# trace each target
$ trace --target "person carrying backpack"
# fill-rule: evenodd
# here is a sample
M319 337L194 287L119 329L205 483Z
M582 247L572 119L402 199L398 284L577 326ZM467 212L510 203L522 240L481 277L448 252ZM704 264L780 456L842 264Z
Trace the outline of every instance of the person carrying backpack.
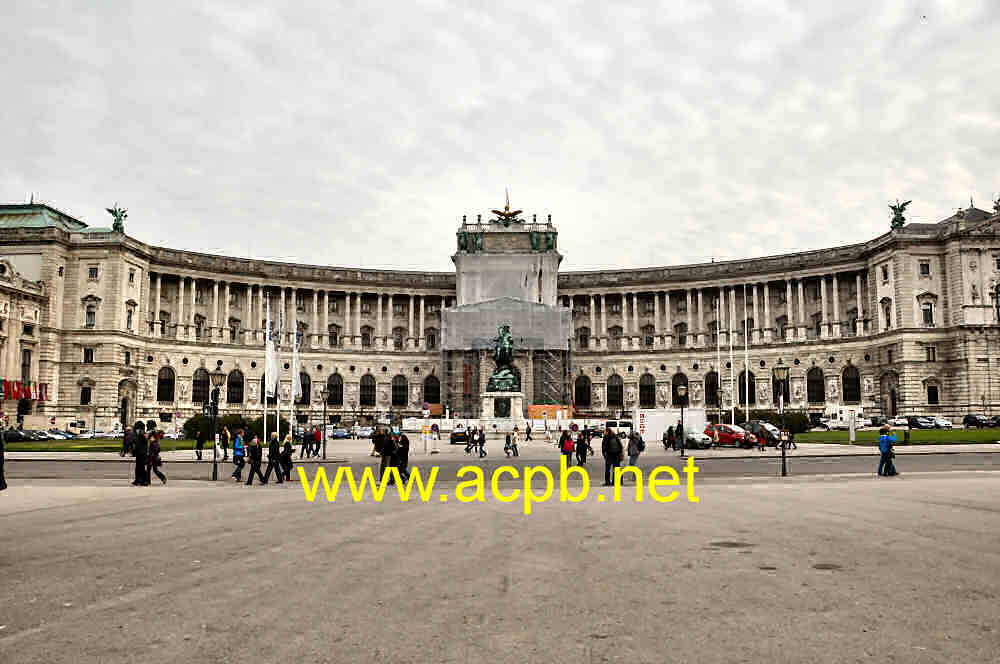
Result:
M567 467L572 466L572 455L575 450L575 446L569 431L564 431L560 439L560 451L565 458Z
M633 431L629 436L628 449L629 466L635 466L640 454L645 450L645 444L641 436L637 432Z

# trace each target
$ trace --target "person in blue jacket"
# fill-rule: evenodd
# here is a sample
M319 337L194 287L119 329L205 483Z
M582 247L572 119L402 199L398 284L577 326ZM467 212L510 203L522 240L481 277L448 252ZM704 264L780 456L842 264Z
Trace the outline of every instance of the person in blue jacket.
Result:
M245 465L245 450L243 440L244 430L238 430L233 441L233 463L235 467L232 477L240 483L242 471Z
M879 439L880 460L877 472L878 476L891 476L897 474L892 460L893 454L893 445L897 440L896 435L892 432L887 424L881 428Z

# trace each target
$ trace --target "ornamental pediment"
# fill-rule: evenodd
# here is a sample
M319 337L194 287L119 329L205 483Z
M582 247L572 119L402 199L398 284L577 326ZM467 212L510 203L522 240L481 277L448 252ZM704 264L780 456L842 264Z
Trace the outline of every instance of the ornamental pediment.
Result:
M938 295L929 291L924 290L919 293L915 296L917 300L921 302L926 301L936 302L938 299Z
M83 305L88 304L100 304L102 300L100 297L94 294L89 294L80 299Z

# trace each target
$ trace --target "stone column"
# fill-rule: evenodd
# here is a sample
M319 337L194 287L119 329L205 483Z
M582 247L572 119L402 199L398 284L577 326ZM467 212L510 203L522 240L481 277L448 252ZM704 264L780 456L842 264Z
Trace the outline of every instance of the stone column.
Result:
M196 277L191 279L190 298L190 311L186 312L188 317L188 329L189 331L188 338L194 340L195 336L194 329L194 322L196 299L197 281Z
M687 334L686 344L690 346L695 344L690 342L694 338L693 333L694 332L693 327L692 296L691 289L685 289L686 303L687 310L686 314Z
M671 301L670 290L664 292L665 336L665 348L671 348L673 341L673 332L671 310Z
M654 313L654 327L653 348L658 349L662 347L660 310L660 295L658 291L653 291Z
M258 328L255 320L251 328L254 332L255 343L266 344L267 332L265 328L266 308L270 306L264 300L269 299L266 292L266 287L262 284L257 284L258 298L258 306L256 318L262 321L260 329Z
M798 281L798 324L799 339L804 341L806 337L805 308L804 285L804 280L800 278Z
M322 313L322 325L317 342L320 347L326 348L330 347L329 328L329 290L323 290Z
M414 294L409 294L408 315L408 332L405 347L408 350L414 350L414 331L413 327L414 323Z
M733 285L729 290L730 299L729 304L729 310L730 334L732 335L734 331L738 334L740 325L735 325L737 318L737 309L736 305L737 295L737 288ZM735 342L735 340L730 338L731 342Z
M226 281L224 284L223 297L224 301L223 306L223 316L217 328L216 338L221 342L228 342L232 341L227 336L226 332L229 326L230 310L230 282ZM217 282L216 289L217 291Z
M641 348L642 340L642 332L640 324L639 314L640 294L636 292L632 294L633 312L633 348L637 350Z
M393 293L388 293L387 314L387 323L385 332L386 346L391 349L395 349L394 342L394 334L393 329L394 323L393 300Z
M820 280L821 308L820 311L820 338L828 338L829 334L827 312L827 303L826 282L825 275L821 275Z
M621 303L622 337L623 341L622 346L623 349L628 347L629 327L628 306L626 293L621 293Z
M382 310L383 304L381 291L377 295L376 325L375 328L375 339L373 345L374 348L380 349L384 347L384 333L382 317Z
M419 342L418 345L420 350L426 350L425 327L425 306L426 296L422 294L420 297L420 308L419 321L418 338Z
M218 303L219 285L218 280L213 280L213 303L212 314L210 320L210 334L212 343L217 343L221 336L218 321L219 301Z
M361 303L362 293L355 293L355 305L356 303L355 311L354 328L355 347L360 348L361 346Z
M858 336L863 336L864 330L864 310L862 288L861 274L859 271L856 275L856 291L857 313L857 318L855 334Z
M353 334L351 315L351 293L345 291L344 298L344 313L343 324L340 337L340 343L342 348L352 348Z
M311 328L312 332L311 337L311 342L310 346L315 349L318 345L319 337L319 324L318 315L319 295L318 291L314 287L313 292L313 303L311 321Z
M763 287L764 316L765 324L763 331L764 342L769 343L773 341L773 331L774 327L770 312L769 299L769 282L764 282Z
M839 338L841 335L841 324L839 298L839 286L837 274L835 272L832 276L833 306L832 316L833 328L833 336Z
M179 275L178 284L178 288L176 314L177 318L175 322L176 328L176 339L186 338L186 327L184 327L184 298L185 278Z
M597 334L596 323L596 312L595 299L593 294L589 294L589 309L590 331L588 342L588 349L592 350L596 348L597 346L596 340L600 338Z
M600 294L601 306L601 326L602 328L600 337L601 341L600 345L602 350L607 350L607 335L608 333L606 311L606 298L604 293Z
M279 316L275 316L279 321L283 322L284 329L287 331L288 320L287 319L286 296L286 288L282 286L280 289L280 293ZM285 343L285 339L280 339L279 343L282 347Z
M298 289L297 287L291 287L291 323L289 329L291 335L289 340L290 346L294 347L296 344L300 343L298 336Z
M245 286L244 301L245 305L242 317L243 322L242 341L243 345L252 345L256 339L253 304L253 285L248 282ZM229 298L226 298L227 316L229 313L228 307ZM232 343L238 343L241 341L233 337Z
M783 341L791 341L795 336L794 299L791 279L786 279L786 302L785 313L787 322Z
M752 334L752 342L755 344L761 344L761 323L759 307L760 294L759 289L759 284L754 283L752 288L753 292L753 305L754 327Z
M705 334L703 310L703 288L697 288L697 307L698 311L697 324L697 345L702 348L705 344Z
M163 337L163 329L160 320L160 314L162 299L162 274L158 273L157 274L155 293L155 301L153 314L154 326L154 336L158 338Z

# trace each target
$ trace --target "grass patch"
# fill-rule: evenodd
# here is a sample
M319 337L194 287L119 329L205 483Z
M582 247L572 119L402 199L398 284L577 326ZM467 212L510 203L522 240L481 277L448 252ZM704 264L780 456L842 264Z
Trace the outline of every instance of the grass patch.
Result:
M910 444L949 444L992 443L1000 441L1000 429L954 429L952 430L910 430ZM815 431L795 435L796 442L803 442L845 444L850 444L848 431ZM856 431L856 444L863 445L876 445L879 434L878 430ZM898 441L897 445L904 445L904 431L900 429L893 429Z
M81 440L63 440L12 442L5 444L5 450L11 452L120 452L122 444L121 439L83 439ZM164 439L160 441L161 451L188 450L194 450L196 441L192 440L172 440ZM205 449L211 455L211 443L206 443Z

